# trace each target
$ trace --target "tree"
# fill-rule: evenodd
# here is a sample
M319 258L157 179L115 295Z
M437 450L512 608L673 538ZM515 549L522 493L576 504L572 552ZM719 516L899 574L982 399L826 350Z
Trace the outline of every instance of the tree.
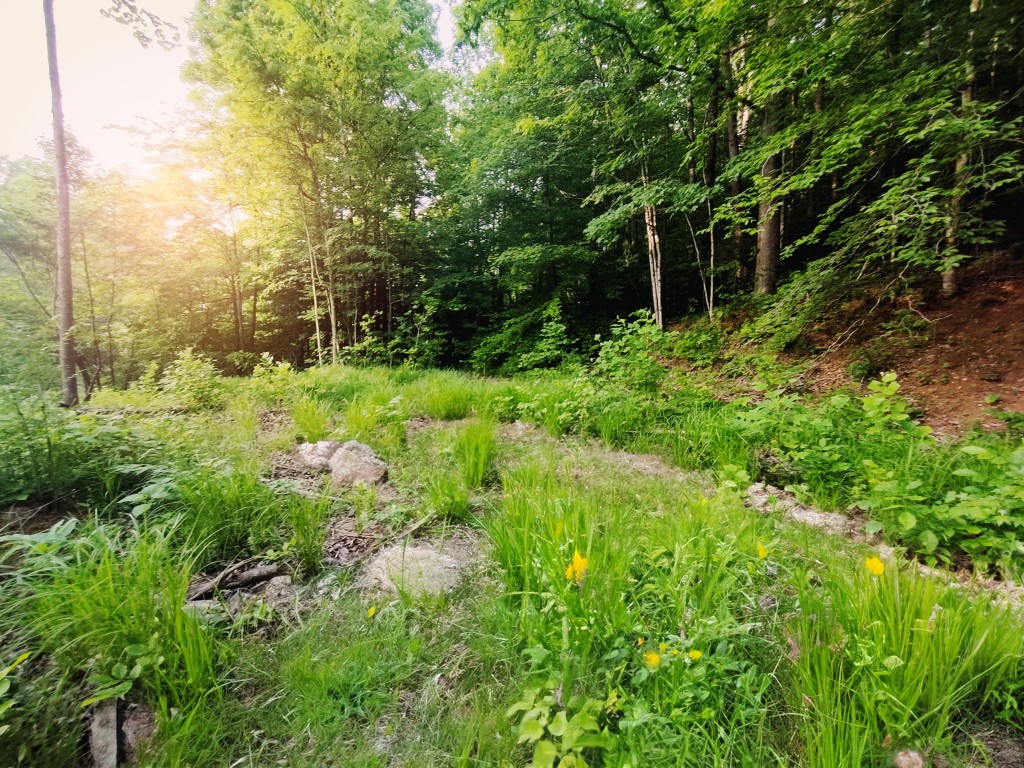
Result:
M56 314L63 401L64 405L70 407L78 404L77 359L74 335L74 319L71 265L71 245L70 198L63 112L58 63L53 5L53 0L43 0L52 111L57 216L56 227L57 273L57 309Z

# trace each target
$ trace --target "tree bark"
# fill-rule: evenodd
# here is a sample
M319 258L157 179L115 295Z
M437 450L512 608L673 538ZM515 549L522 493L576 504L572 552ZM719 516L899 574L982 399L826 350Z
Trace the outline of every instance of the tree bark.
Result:
M957 157L955 164L955 181L956 187L950 206L950 214L945 233L946 247L951 250L956 248L962 210L962 185L966 182L967 169L970 158L966 150ZM968 31L965 80L961 93L961 105L965 107L974 101L975 94L976 72L973 53L974 31L973 21L981 7L981 0L970 0L970 12L972 23ZM941 294L945 299L954 296L958 290L958 274L956 266L951 266L942 272L942 285Z
M75 348L72 276L71 272L70 217L70 195L62 102L59 74L53 6L53 0L43 0L52 113L57 201L57 222L56 229L57 251L57 324L63 404L68 407L76 405L79 399L76 366L77 357Z
M780 218L779 209L767 191L761 195L758 208L757 250L755 267L754 294L765 294L773 292L776 284L781 241ZM765 159L759 172L766 184L770 184L779 173L780 165L779 155L775 153ZM767 138L773 136L777 128L776 108L773 99L769 99L764 111L763 131Z

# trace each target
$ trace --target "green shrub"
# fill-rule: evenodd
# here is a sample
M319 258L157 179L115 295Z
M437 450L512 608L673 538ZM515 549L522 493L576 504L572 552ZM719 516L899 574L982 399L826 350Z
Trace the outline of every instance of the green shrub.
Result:
M686 331L676 335L671 344L671 350L674 355L685 360L695 367L701 368L710 366L719 360L726 341L726 335L722 328L716 324L711 324L705 321L701 321Z
M218 371L213 362L203 355L195 353L190 347L180 352L164 372L160 382L160 389L176 406L185 410L199 410L211 408L219 403L221 398L221 383Z

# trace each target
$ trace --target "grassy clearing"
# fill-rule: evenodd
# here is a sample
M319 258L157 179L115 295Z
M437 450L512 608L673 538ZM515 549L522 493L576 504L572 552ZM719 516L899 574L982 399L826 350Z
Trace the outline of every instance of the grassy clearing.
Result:
M67 457L62 490L93 511L88 521L31 536L8 536L0 593L4 667L26 650L33 656L10 673L0 761L38 766L73 762L81 701L111 695L146 701L156 710L160 727L147 764L176 765L635 766L884 766L898 749L914 749L965 768L974 759L968 736L993 719L1024 732L1024 623L1020 611L940 584L894 562L874 563L871 550L745 510L734 488L751 476L790 477L799 493L833 505L893 498L903 506L864 503L880 522L892 519L912 542L903 512L922 518L934 494L954 492L950 510L992 487L1011 499L1015 456L1005 438L979 437L970 444L988 453L936 443L907 417L889 381L861 400L845 394L816 405L769 390L759 402L720 403L695 387L674 390L641 365L614 367L608 358L602 380L561 375L501 382L447 372L330 368L299 374L282 367L260 370L250 381L215 381L216 399L190 389L191 409L112 416L59 414L7 461L18 468L7 495L35 497L49 478L34 474L54 450ZM305 612L253 633L250 624L209 624L182 608L189 576L251 555L283 562L314 591L328 519L340 513L393 530L431 513L439 525L468 524L484 529L479 562L460 591L432 600L359 591L347 572L336 572L337 596L309 598ZM368 490L317 498L283 495L262 482L272 453L314 436L363 439L389 461L394 494ZM995 519L959 551L979 552L978 563L1014 566L1013 553L996 558L978 542L986 532L1013 530ZM716 470L720 489L708 493L708 474L691 477L672 468ZM663 460L640 462L607 447L658 453ZM501 427L517 418L535 422L543 431ZM885 482L920 482L902 496ZM579 441L572 433L596 437L604 446Z

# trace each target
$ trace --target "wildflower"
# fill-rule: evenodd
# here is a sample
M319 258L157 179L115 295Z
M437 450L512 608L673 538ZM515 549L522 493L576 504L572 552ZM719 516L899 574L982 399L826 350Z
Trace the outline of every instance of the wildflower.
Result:
M372 619L375 614L376 610L376 606L370 606L367 612L367 617Z
M667 652L668 647L667 643L660 643L658 647L660 652L663 653Z
M670 653L673 656L678 656L679 654L679 650L677 649L672 649Z
M578 584L582 583L587 573L589 559L580 555L578 550L574 550L574 555L566 570L566 579L574 581Z
M877 557L871 557L866 559L866 567L873 576L877 577L881 576L884 571L884 563Z
M650 669L656 669L660 664L661 659L659 654L654 651L649 651L642 656L644 661Z
M767 557L768 553L766 549L760 542L757 546L757 554L759 559L763 559Z
M690 650L687 654L690 660L695 661L699 660L703 655L702 651L694 649L695 650Z
M637 638L636 646L642 646L645 642L645 638L641 636Z

